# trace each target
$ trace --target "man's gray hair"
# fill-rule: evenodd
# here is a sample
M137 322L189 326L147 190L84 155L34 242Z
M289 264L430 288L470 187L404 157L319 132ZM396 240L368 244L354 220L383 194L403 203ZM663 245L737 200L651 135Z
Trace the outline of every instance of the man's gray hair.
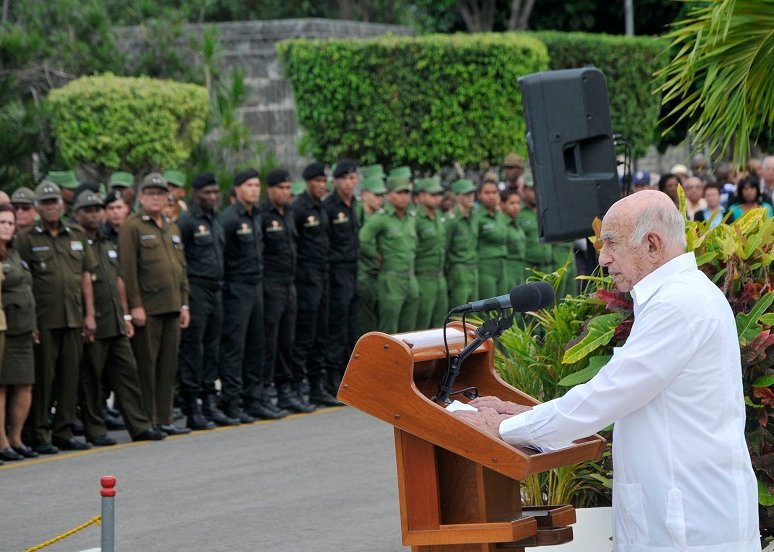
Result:
M685 220L677 208L657 205L647 207L640 213L632 232L631 241L632 245L640 245L649 232L658 233L663 238L667 248L679 247L684 250L686 246L685 227Z

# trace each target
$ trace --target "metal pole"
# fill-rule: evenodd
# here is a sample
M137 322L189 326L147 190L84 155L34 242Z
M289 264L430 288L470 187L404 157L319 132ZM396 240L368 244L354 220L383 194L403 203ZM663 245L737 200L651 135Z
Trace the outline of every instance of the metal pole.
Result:
M625 34L628 36L634 36L634 11L633 0L624 0L625 18Z
M103 476L101 479L102 512L101 535L101 552L114 552L115 514L115 506L114 501L116 492L115 488L117 479L113 476Z

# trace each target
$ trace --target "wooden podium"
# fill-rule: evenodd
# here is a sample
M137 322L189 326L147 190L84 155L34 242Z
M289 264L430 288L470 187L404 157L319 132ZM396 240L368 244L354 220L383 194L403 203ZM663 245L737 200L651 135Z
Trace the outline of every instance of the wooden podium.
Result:
M411 547L412 552L493 552L497 550L523 551L525 547L560 544L572 540L571 524L576 521L573 506L521 507L519 481L531 474L599 457L605 444L604 439L597 435L575 441L573 446L558 451L542 453L526 448L513 447L459 419L431 400L447 368L442 329L389 336L378 332L365 333L356 344L338 393L339 400L394 426L402 537L403 544ZM480 395L492 395L524 405L536 405L538 401L505 383L493 369L493 343L487 340L464 363L454 389L476 386ZM457 355L465 345L462 324L454 322L446 328L450 355ZM468 325L468 342L475 338L474 328ZM467 402L463 395L454 395L456 399Z

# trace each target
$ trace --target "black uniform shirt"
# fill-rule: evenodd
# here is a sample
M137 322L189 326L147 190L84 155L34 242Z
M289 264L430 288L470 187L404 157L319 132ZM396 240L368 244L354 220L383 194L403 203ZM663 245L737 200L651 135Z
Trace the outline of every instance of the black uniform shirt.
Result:
M261 231L260 215L256 206L250 214L241 202L237 201L221 213L218 218L224 231L225 242L224 255L225 280L246 283L257 283L261 281L263 274L263 241Z
M118 243L118 232L114 226L110 222L106 222L101 225L100 230L100 235L111 242L117 245Z
M208 213L198 201L194 201L187 212L182 213L176 222L180 230L185 252L189 280L201 279L219 282L223 280L224 274L223 259L224 241L224 232L220 223L213 213Z
M359 226L354 199L348 207L334 189L334 192L324 200L323 207L327 213L330 221L329 237L330 241L330 264L349 264L356 268L359 257L359 243L358 236Z
M286 280L291 281L295 272L296 262L296 250L295 245L296 233L294 219L288 207L284 208L284 213L280 213L276 205L267 198L260 204L259 208L264 239L264 275L265 279Z
M291 207L292 216L297 234L297 255L299 264L327 265L329 258L329 221L327 213L323 207L322 202L312 197L307 191L296 198Z

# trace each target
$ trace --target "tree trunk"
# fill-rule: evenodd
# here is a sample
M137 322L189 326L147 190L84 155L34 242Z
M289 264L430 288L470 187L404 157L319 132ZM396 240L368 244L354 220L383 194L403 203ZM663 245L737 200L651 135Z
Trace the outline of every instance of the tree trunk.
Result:
M469 32L488 32L493 30L495 6L495 0L457 0L457 6Z
M526 3L522 0L512 0L510 16L508 20L507 27L510 30L523 30L527 29L528 21L534 6L535 0L526 0Z
M353 0L338 0L339 14L339 18L343 20L355 20L355 6Z

